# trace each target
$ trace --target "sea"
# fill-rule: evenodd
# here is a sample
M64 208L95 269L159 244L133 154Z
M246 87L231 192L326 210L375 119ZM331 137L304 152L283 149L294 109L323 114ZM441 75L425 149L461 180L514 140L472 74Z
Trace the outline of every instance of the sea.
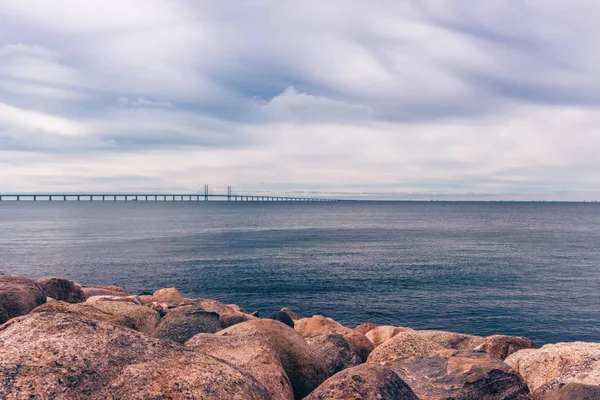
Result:
M424 329L438 329L481 335L504 334L526 336L540 344L564 341L600 341L600 203L504 202L230 202L196 202L4 201L0 203L0 270L33 278L63 276L88 286L116 284L135 294L164 287L176 287L186 296L218 299L264 315L288 306L302 316L326 315L351 328L364 322Z

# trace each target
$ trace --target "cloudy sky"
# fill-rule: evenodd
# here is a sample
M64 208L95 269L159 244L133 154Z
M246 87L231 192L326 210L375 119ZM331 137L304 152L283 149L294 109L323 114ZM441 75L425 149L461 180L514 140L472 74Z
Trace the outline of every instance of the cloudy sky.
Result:
M199 192L205 183L218 190L232 184L238 191L262 193L304 193L353 198L525 199L600 200L600 2L592 0L429 0L206 1L194 0L0 0L0 192L151 191Z

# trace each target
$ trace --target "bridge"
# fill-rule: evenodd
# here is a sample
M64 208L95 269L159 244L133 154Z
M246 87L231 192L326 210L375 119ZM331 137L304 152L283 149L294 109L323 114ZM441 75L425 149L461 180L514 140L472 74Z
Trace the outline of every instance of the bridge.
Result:
M112 201L200 201L219 200L223 201L282 202L323 202L340 201L337 199L302 197L278 196L270 196L251 194L233 194L231 185L227 187L227 193L210 193L208 185L204 185L204 193L92 193L26 193L0 194L0 201Z

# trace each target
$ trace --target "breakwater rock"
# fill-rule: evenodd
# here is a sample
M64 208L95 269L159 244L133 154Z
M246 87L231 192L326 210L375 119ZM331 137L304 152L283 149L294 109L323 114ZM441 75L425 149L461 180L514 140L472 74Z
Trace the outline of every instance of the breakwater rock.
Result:
M225 304L215 299L187 298L174 287L136 295L116 286L88 287L64 278L51 277L35 281L21 276L2 274L0 281L0 399L274 399L279 400L306 399L515 400L540 400L596 397L600 392L600 343L560 343L539 348L528 338L500 335L482 337L452 332L413 329L402 326L380 326L368 321L353 329L324 316L316 315L303 318L287 307L261 319L235 304Z

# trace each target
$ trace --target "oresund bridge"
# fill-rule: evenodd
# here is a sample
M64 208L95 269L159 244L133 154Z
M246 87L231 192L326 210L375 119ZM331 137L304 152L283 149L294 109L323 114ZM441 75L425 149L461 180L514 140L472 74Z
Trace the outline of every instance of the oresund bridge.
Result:
M340 201L339 199L335 199L312 197L296 197L233 193L231 186L227 186L227 193L210 193L208 185L204 185L204 193L91 193L26 193L0 194L0 201L207 201L212 200L229 201L276 202L323 202Z

